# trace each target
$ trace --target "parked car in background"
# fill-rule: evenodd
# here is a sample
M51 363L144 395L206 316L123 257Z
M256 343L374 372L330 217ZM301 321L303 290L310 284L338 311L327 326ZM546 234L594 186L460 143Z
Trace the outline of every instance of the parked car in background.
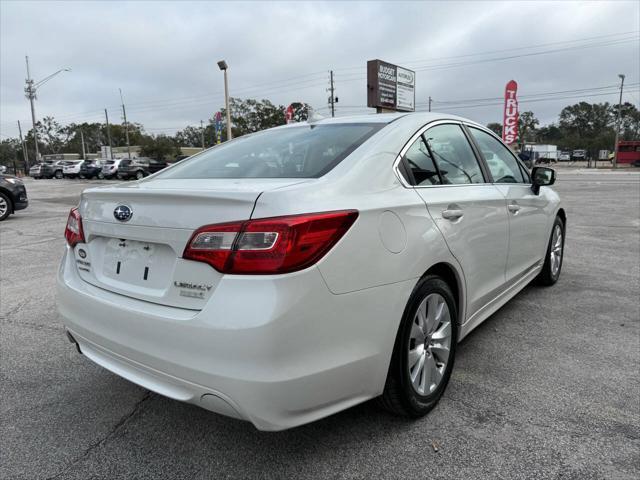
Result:
M72 160L70 161L65 161L63 167L63 176L67 178L75 178L80 176L80 170L83 164L84 164L84 160Z
M587 153L585 149L577 149L572 151L571 155L570 160L577 161L582 161L586 160L586 157Z
M28 205L27 191L21 179L11 175L0 174L0 221L5 220L8 216L12 214L17 210L25 209Z
M571 152L567 151L561 151L558 157L559 162L560 161L570 161L571 159Z
M104 178L111 178L116 176L118 171L119 164L123 161L120 159L111 159L113 160L108 160L103 163L102 168L102 173Z
M29 171L29 175L36 179L51 178L61 179L64 177L63 168L66 162L63 160L45 160L32 166Z
M425 112L335 118L292 124L241 137L186 160L132 186L121 184L87 189L69 215L65 231L66 245L57 279L57 306L69 338L87 359L147 389L230 416L246 419L262 430L279 430L310 422L376 397L389 411L412 419L426 414L439 402L452 373L457 343L533 280L548 287L559 279L562 263L566 216L557 193L549 187L556 181L554 170L538 166L530 173L495 133L467 119ZM540 292L535 306L537 315L545 315L544 293ZM487 388L484 393L501 402L500 392ZM500 376L502 364L495 363L493 372ZM497 378L487 368L486 381ZM78 376L78 381L90 386L92 381ZM490 327L500 332L499 321Z
M118 167L117 174L118 178L125 179L133 178L140 179L161 170L167 166L166 162L144 157L139 157L131 160L125 159L121 161Z
M90 160L84 161L80 168L79 174L81 178L85 178L90 179L94 178L103 179L104 177L102 170L103 165L107 160L96 159Z
M7 169L8 168L4 165L0 165L0 174L2 174L6 173Z

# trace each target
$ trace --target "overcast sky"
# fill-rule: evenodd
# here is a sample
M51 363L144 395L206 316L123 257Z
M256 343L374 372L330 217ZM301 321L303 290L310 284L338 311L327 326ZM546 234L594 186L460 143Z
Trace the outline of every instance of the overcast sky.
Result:
M638 105L640 97L640 4L637 0L594 2L354 2L272 3L154 2L33 2L0 0L0 134L4 137L17 135L16 119L30 127L29 102L24 98L25 54L30 56L32 75L37 81L65 66L73 71L60 74L41 88L36 105L38 119L51 114L62 123L103 120L105 106L113 123L120 120L118 87L123 89L129 122L141 122L150 133L170 133L209 118L223 105L223 78L215 63L224 58L229 64L230 95L245 98L266 98L283 106L295 101L308 102L322 113L327 113L328 70L334 69L338 115L372 112L366 108L366 60L377 58L416 70L416 103L424 109L429 96L434 97L433 110L459 114L483 123L503 120L500 98L509 79L519 82L520 110L532 110L543 124L555 121L562 106L583 100L617 102L618 73L626 74L624 99Z

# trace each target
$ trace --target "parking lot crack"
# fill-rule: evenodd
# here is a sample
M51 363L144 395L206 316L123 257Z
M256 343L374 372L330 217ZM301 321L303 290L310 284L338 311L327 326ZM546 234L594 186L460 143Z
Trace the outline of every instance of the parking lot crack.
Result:
M144 405L152 396L152 392L147 391L139 401L135 403L131 411L119 419L109 431L101 438L87 447L84 451L65 466L63 470L54 475L46 478L48 480L53 480L59 478L71 470L76 465L88 457L93 452L118 434L119 430L124 426L141 411Z

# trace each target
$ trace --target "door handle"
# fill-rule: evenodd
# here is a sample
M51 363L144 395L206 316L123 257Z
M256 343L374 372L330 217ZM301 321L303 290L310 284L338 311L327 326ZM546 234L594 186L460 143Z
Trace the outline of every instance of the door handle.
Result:
M442 217L445 219L453 221L463 217L463 211L459 209L447 209L442 212Z
M517 214L521 207L519 205L515 204L509 204L508 207L509 211L514 214Z

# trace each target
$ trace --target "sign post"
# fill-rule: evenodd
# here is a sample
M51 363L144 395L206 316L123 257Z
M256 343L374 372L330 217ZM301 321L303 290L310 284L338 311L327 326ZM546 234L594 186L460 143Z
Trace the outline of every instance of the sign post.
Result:
M217 111L215 115L215 136L216 136L215 141L216 145L221 143L222 121L222 117L221 112Z
M512 80L507 83L505 90L505 98L503 122L503 130L502 139L507 145L511 145L516 142L518 134L518 114L517 91L517 81Z
M415 72L380 60L371 60L367 62L367 107L376 108L378 113L382 113L388 111L415 111Z

